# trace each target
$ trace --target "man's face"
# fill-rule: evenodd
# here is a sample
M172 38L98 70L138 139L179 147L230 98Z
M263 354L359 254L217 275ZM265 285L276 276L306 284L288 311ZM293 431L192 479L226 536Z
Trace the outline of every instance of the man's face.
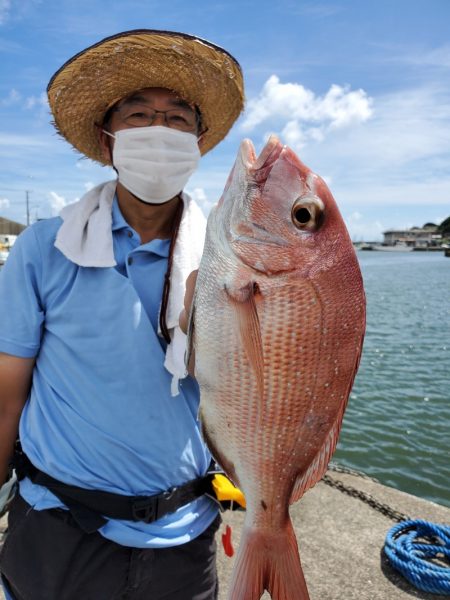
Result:
M180 98L175 92L164 88L145 88L134 93L121 100L107 113L103 128L113 134L119 130L143 126L165 126L191 133L198 136L199 147L201 144L201 134L199 137L199 120L194 106ZM100 135L100 143L103 155L109 161L115 141L101 130Z

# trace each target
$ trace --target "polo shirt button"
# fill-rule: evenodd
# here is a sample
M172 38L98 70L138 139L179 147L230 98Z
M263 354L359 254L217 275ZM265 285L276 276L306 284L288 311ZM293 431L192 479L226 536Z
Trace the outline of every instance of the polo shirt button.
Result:
M131 257L129 257L127 263L128 261L128 265L131 265L133 262L133 258Z
M127 232L129 238L132 238L133 237L133 233L130 229L128 232L128 234Z

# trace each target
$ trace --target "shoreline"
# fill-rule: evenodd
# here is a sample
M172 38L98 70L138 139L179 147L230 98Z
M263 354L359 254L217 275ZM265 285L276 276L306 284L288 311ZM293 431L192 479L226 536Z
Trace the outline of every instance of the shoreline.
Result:
M441 246L435 247L406 246L402 245L390 246L392 245L383 245L382 243L362 242L353 243L353 247L358 251L379 251L391 253L406 252L441 252L445 254L450 250L450 248L442 247Z

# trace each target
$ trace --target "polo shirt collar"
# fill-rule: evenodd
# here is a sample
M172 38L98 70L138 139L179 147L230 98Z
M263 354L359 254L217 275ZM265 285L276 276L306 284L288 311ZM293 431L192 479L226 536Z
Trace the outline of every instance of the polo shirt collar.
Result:
M170 248L170 243L168 239L161 239L157 238L145 244L142 244L135 248L136 251L149 251L164 258L168 257ZM115 195L112 206L112 230L113 232L125 229L132 231L137 235L135 231L125 220L119 206L117 196Z

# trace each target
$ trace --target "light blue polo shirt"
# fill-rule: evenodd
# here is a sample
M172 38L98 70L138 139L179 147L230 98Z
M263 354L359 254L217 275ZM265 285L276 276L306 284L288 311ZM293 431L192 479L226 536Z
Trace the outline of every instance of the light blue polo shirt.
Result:
M113 206L113 242L117 268L80 267L68 260L53 244L62 220L55 218L35 223L19 236L4 267L0 271L0 351L21 357L36 357L32 389L20 419L20 437L25 452L36 466L56 479L85 488L103 490L126 495L153 495L203 475L210 464L210 455L201 437L197 416L199 396L197 383L190 376L181 381L179 396L171 397L171 376L164 367L164 341L155 333L169 248L169 240L155 240L141 245L139 236L125 221L115 200ZM169 547L190 541L204 531L215 518L218 509L210 499L203 497L152 523L110 520L99 531L105 537L125 546L145 548ZM60 506L59 500L48 490L25 480L20 485L20 494L37 510Z

